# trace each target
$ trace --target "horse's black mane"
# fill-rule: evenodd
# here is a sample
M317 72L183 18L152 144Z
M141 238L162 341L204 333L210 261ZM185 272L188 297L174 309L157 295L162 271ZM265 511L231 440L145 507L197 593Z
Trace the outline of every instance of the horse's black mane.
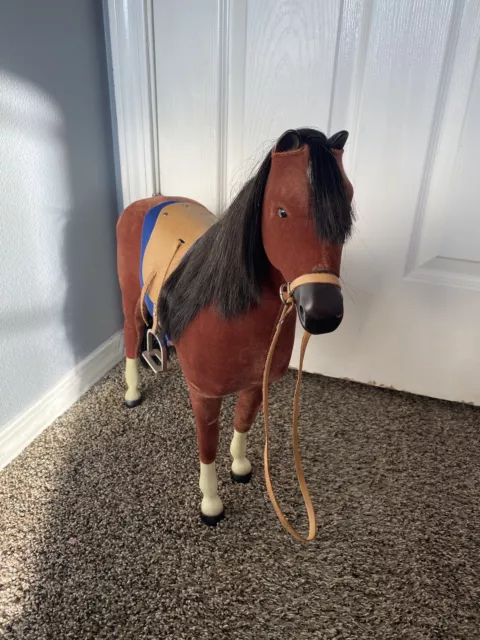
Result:
M225 212L218 220L194 245L181 263L169 277L162 288L159 306L159 317L162 331L177 340L201 309L214 304L225 318L230 318L246 312L259 301L265 276L268 272L268 262L263 246L261 234L261 219L264 194L271 163L271 151L253 177L243 187ZM308 144L310 151L310 178L312 193L312 212L318 237L331 243L343 243L351 232L353 217L352 209L346 193L344 182L336 161L327 144L327 140L324 134L314 129L298 129L300 144Z

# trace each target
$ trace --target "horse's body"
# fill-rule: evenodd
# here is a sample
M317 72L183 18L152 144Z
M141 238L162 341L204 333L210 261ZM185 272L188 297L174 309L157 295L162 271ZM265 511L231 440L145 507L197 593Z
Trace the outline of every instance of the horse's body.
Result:
M327 238L319 238L314 226L323 224L311 212L312 147L290 133L282 137L272 156L265 161L257 177L244 188L222 222L222 218L196 242L178 268L166 279L158 304L158 313L161 326L172 338L187 382L196 419L201 468L200 487L203 493L202 518L209 524L215 524L223 515L223 505L217 494L215 462L219 431L218 419L223 395L239 392L231 451L233 457L232 474L237 481L247 482L251 474L251 466L245 455L246 447L245 436L254 420L262 401L262 374L269 346L280 308L279 289L284 282L313 271L324 271L338 276L343 240L349 231L351 187L341 165L341 152L327 148L325 136L321 140L330 155L326 160L344 209L348 205L343 229L326 232ZM142 400L138 385L137 360L144 331L141 303L141 285L139 274L143 221L151 208L168 201L198 204L186 198L158 196L136 202L125 209L118 222L118 266L125 320L127 406L134 406ZM294 342L295 315L291 314L286 320L272 363L270 381L281 379L288 367ZM310 321L310 333L325 332L333 328L311 330L318 322L315 300L321 286L329 298L333 285L316 285L314 295L303 287L308 302L300 304L302 325ZM329 318L335 313L334 329L341 320L336 297ZM329 205L327 189L321 198ZM284 225L277 217L286 217L291 215ZM323 146L317 153L324 154Z

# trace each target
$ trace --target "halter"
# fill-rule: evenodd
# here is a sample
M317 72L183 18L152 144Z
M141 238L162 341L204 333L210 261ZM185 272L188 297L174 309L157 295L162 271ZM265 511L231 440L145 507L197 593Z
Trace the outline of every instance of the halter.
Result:
M307 536L303 536L290 524L280 508L273 489L269 467L269 420L268 397L271 364L276 346L285 320L296 304L293 294L298 287L307 284L321 283L326 284L332 284L340 288L339 278L331 274L325 273L313 273L300 276L291 282L283 284L280 288L280 295L283 305L268 352L263 377L263 407L265 430L264 465L267 491L277 516L285 530L298 540L305 542L313 541L317 534L316 516L303 471L299 445L298 422L299 416L300 393L304 356L311 334L305 331L302 339L298 375L294 395L292 432L293 452L297 478L307 512L309 523L309 532Z

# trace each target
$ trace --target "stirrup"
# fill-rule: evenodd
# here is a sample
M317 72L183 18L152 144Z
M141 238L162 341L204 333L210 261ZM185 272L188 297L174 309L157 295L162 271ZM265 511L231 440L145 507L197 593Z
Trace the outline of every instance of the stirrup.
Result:
M170 368L170 364L168 360L168 351L166 343L156 334L150 329L148 329L146 337L146 350L142 352L142 356L147 363L154 372L155 374L168 371ZM154 348L154 340L158 346Z

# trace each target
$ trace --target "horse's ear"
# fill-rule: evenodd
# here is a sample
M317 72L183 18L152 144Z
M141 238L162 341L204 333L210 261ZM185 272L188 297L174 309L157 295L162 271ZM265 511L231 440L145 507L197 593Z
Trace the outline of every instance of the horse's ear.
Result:
M294 151L300 147L300 136L296 130L288 130L280 137L275 146L274 151L280 153L290 151Z
M327 146L333 149L342 150L344 147L349 136L348 131L344 130L338 132L330 137L327 141Z

